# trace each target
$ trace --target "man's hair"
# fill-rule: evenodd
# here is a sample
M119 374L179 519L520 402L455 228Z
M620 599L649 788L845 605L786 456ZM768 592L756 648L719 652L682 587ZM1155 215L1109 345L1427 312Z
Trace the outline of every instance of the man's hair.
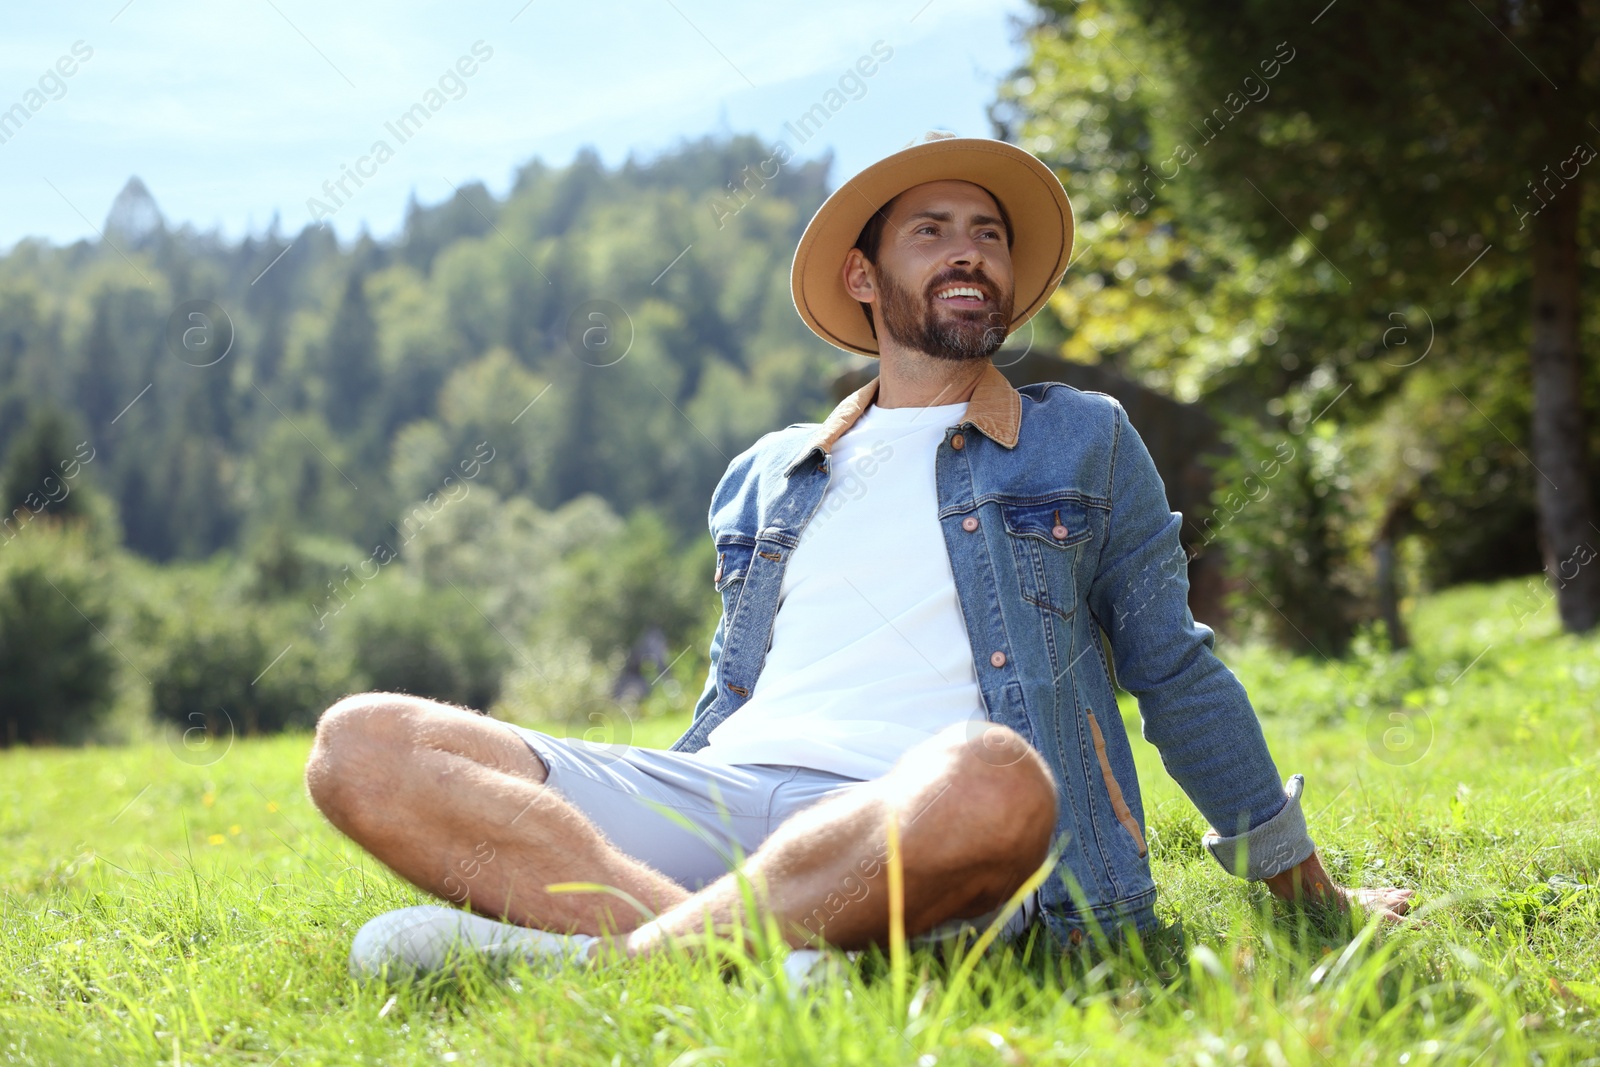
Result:
M876 267L883 233L889 211L899 198L898 194L871 215L863 227L853 247L861 251L866 260ZM983 186L977 186L994 200L1005 228L1008 249L1014 245L1014 231L1010 217L1003 203ZM873 336L877 338L876 328L871 303L860 302Z

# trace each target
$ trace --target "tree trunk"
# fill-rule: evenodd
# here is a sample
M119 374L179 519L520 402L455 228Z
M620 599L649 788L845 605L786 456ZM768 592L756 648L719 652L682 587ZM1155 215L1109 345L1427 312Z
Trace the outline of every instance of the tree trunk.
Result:
M1541 208L1532 223L1532 320L1530 354L1533 390L1532 438L1540 517L1540 543L1545 571L1556 588L1559 613L1565 631L1577 633L1591 629L1600 619L1600 562L1593 546L1600 541L1592 496L1584 412L1580 347L1579 252L1578 237L1583 175L1581 171ZM1552 160L1565 158L1566 149Z
M1376 568L1376 587L1379 616L1385 624L1392 652L1409 648L1411 643L1399 611L1400 590L1395 547L1412 513L1412 502L1409 496L1399 502L1393 503L1387 508L1374 545Z

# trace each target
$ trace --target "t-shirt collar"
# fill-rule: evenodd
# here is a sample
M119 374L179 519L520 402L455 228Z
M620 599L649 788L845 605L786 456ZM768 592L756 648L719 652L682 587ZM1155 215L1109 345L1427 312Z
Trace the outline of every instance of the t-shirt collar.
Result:
M1021 415L1021 396L999 369L989 362L973 391L962 425L969 424L1008 449L1015 447L1019 436ZM809 456L816 451L831 452L832 446L861 416L873 402L878 390L881 374L843 399L805 443L784 472L788 476Z

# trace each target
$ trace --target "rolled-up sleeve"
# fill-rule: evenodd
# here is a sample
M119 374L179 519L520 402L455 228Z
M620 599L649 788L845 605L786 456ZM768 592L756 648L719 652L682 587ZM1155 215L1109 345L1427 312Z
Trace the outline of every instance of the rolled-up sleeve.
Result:
M1145 738L1157 747L1165 767L1210 824L1204 845L1229 873L1252 880L1270 877L1307 859L1314 849L1300 805L1303 775L1282 782L1246 692L1236 676L1214 655L1214 631L1195 621L1188 607L1187 557L1180 542L1181 515L1170 511L1162 480L1147 449L1120 404L1113 402L1115 418L1110 496L1113 511L1088 599L1092 614L1110 640L1117 682L1138 699Z

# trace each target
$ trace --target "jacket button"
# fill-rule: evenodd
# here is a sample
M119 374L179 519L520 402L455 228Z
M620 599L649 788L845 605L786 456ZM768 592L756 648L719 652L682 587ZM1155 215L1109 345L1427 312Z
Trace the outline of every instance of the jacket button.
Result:
M962 520L962 528L967 532L975 531L979 525L979 520L974 516L968 516Z
M1005 666L1006 660L1006 654L1002 651L995 651L990 658L991 665L997 668Z
M950 443L952 448L956 450L961 450L964 446L964 436L958 432L952 438Z
M1069 532L1066 526L1057 523L1052 530L1052 536L1058 540L1063 540L1068 536Z

